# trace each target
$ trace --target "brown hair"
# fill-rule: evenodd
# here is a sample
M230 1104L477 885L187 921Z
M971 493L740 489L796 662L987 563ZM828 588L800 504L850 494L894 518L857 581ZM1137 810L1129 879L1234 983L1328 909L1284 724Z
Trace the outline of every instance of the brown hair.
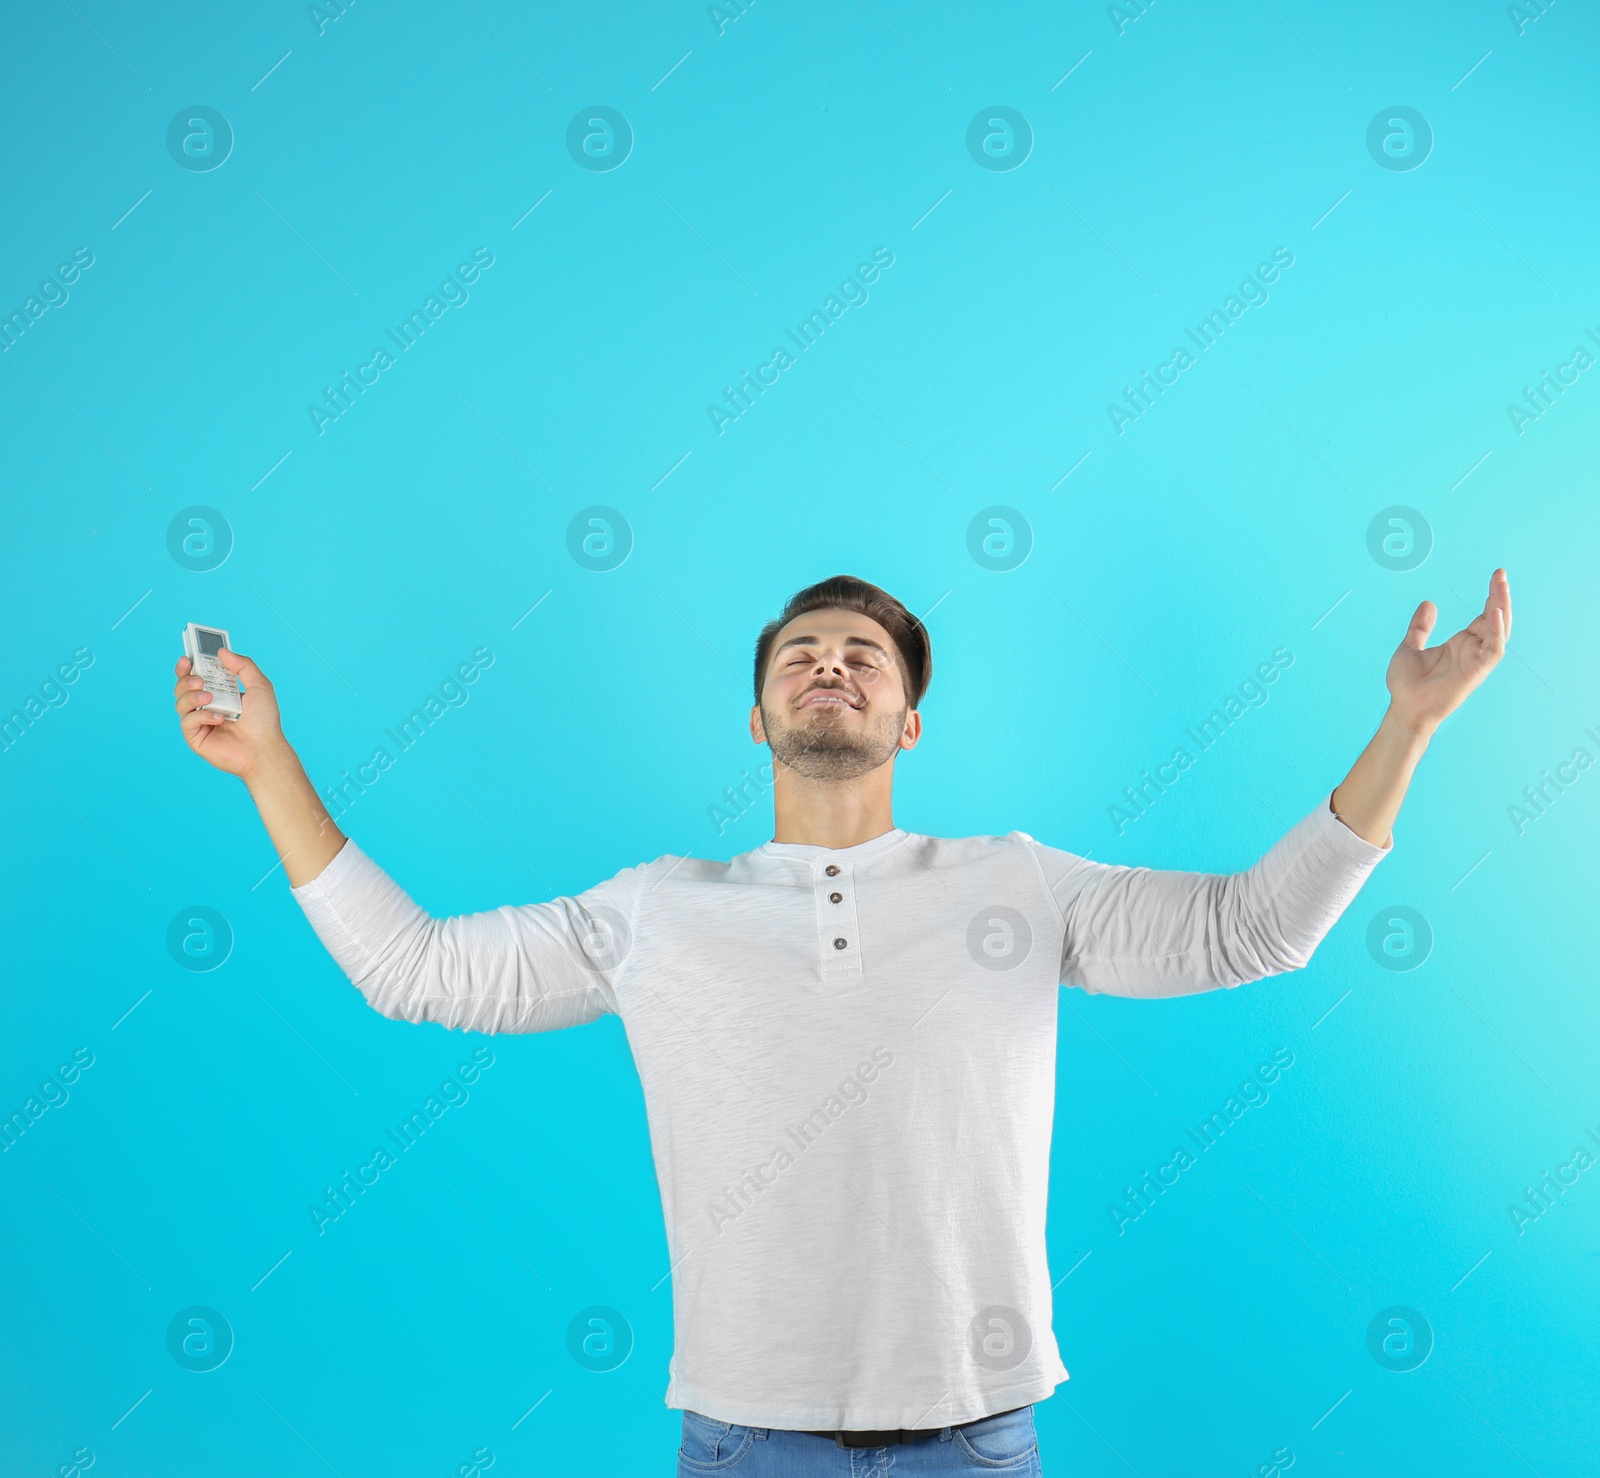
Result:
M908 707L918 709L932 677L931 643L925 626L898 599L875 585L850 575L836 575L800 590L791 596L779 614L762 628L755 647L754 680L756 703L760 703L764 678L775 639L782 628L797 617L818 609L842 609L858 612L876 621L892 638L901 666Z

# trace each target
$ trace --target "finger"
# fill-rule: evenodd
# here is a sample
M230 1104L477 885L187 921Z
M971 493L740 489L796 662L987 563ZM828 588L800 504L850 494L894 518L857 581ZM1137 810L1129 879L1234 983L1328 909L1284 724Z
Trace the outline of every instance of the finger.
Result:
M207 689L196 689L186 690L179 695L177 702L177 710L180 715L186 715L211 702L213 696Z
M1507 621L1507 614L1502 598L1503 590L1501 580L1504 572L1497 570L1491 578L1489 591L1482 611L1465 629L1487 647L1498 657L1504 650Z
M1504 568L1498 568L1491 577L1490 589L1485 611L1495 611L1495 623L1501 643L1509 641L1512 618L1511 596L1508 576Z
M270 688L270 682L251 659L230 649L222 648L218 655L224 666L231 672L244 678L247 686L258 686Z
M1424 600L1417 608L1412 617L1402 645L1409 646L1415 650L1423 650L1437 618L1437 608L1431 600Z
M203 681L196 676L186 674L179 677L174 689L174 698L181 697L185 692L199 690L203 685Z
M191 660L186 654L179 659L175 665L175 673L180 677L187 675L192 665Z
M182 716L180 727L185 736L190 738L206 729L214 727L226 721L225 716L205 708L199 708Z

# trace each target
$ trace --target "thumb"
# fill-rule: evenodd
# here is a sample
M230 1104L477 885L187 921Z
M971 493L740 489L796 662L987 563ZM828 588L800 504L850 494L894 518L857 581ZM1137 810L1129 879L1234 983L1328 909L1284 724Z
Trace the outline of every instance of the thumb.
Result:
M1402 644L1419 651L1424 649L1437 617L1437 609L1431 600L1424 600L1417 608L1412 617Z
M271 686L265 676L251 659L228 648L222 648L218 654L219 659L229 671L244 678L247 684Z

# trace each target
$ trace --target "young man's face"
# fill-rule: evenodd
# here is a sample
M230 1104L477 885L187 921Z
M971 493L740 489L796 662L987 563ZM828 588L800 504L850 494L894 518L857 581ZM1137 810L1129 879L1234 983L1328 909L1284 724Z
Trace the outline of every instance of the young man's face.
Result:
M911 749L920 734L920 715L908 709L904 678L893 641L885 629L869 617L847 610L824 609L802 615L782 628L773 642L760 702L751 714L751 733L756 742L770 744L776 760L809 779L848 780L883 765L901 748Z

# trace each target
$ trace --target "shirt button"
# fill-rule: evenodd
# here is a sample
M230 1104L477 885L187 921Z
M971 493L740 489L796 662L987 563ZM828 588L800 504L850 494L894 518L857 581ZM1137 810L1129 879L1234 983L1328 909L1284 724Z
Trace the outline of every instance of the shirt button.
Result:
M838 875L841 869L836 865L830 864L825 869L826 875L832 877Z
M848 944L847 940L842 937L834 938L833 944L836 949L841 950L847 948Z
M842 902L842 894L839 892L834 892L829 895L830 901L835 904L838 904Z

